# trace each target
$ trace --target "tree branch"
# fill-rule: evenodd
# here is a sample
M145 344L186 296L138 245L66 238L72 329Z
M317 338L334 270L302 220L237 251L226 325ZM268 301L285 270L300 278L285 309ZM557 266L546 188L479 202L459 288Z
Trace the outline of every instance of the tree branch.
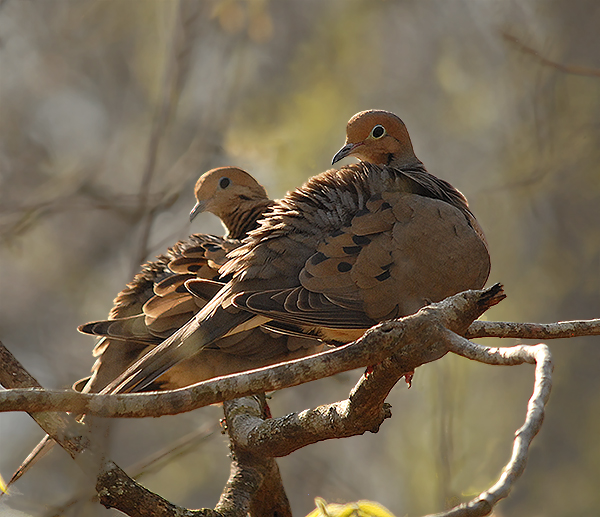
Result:
M502 35L505 40L517 46L521 52L532 56L544 65L551 67L568 74L592 77L600 77L600 69L593 68L574 65L566 65L549 59L542 55L536 50L526 45L514 36L506 32L502 32Z
M335 403L319 406L313 409L308 409L298 413L292 413L283 417L265 420L249 415L238 416L238 430L234 440L240 449L273 457L282 457L308 445L325 440L360 435L368 431L376 432L383 421L391 416L390 406L386 403L375 418L368 414L363 414L350 404L349 399Z
M104 464L97 478L96 488L101 504L107 508L115 508L131 517L225 517L220 512L211 509L189 510L175 505L143 487L133 480L115 464L109 461Z
M213 435L216 431L217 423L212 423L201 426L183 437L160 450L151 452L148 456L141 460L127 466L125 471L131 473L130 477L138 481L142 478L149 472L162 468L169 463L186 454L192 449L198 446L200 442ZM69 500L59 506L53 506L48 512L44 514L44 517L59 517L66 513L74 505L83 500L87 500L93 502L99 502L98 495L94 487L85 487L77 493ZM9 484L11 484L15 481L13 476Z
M101 415L142 416L142 412L135 402L158 401L159 410L150 414L169 414L193 407L198 402L225 400L233 393L278 389L380 361L369 374L361 378L346 400L276 419L265 419L262 407L255 397L225 402L227 429L231 438L233 462L229 481L215 510L188 510L174 506L131 480L115 465L108 461L102 462L97 488L102 504L119 509L132 516L196 516L291 515L274 457L285 455L316 441L377 431L382 422L391 415L385 398L395 383L418 366L440 358L449 351L478 362L497 365L536 364L534 392L529 402L525 423L516 433L512 456L497 483L474 499L435 517L471 517L488 515L499 500L506 497L524 469L530 443L540 429L550 391L552 366L549 350L545 345L492 348L469 342L457 333L487 332L491 334L507 326L496 322L467 330L474 319L505 297L499 285L486 290L465 292L424 308L415 315L378 325L354 343L305 359L200 383L190 388L163 393L97 396L70 393L58 403L86 404L64 407L77 412L94 412ZM59 394L39 390L33 391L16 390L0 393L0 405L4 411L17 401L23 405L19 410L39 411L44 405L44 398ZM521 324L531 336L542 332L554 335L567 332L572 336L580 332L597 332L598 320L591 322L567 322L549 325ZM100 412L98 399L108 407ZM514 332L517 327L509 325L509 331Z
M506 348L497 348L485 347L468 341L458 335L449 333L448 338L451 351L466 358L489 364L510 366L525 363L536 364L534 389L528 404L526 417L524 425L516 431L511 459L504 468L501 477L495 485L469 502L458 506L448 511L436 514L428 517L478 517L490 514L498 501L508 496L516 481L524 471L531 442L540 430L544 418L545 406L549 398L551 387L551 377L553 366L550 352L547 346L543 344L532 346L523 345Z
M378 363L401 350L399 357L410 358L411 369L419 365L436 359L448 352L439 345L440 338L439 329L446 328L463 334L473 320L505 297L501 286L497 284L485 290L464 292L423 308L415 314L401 319L382 323L369 330L358 340L347 345L312 356L272 366L217 378L173 391L110 395L86 394L70 391L32 389L0 391L0 411L62 411L106 417L153 417L176 414L239 397L287 388L361 367ZM394 385L388 383L386 390Z
M51 412L41 412L29 411L28 413L45 432L55 440L61 443L63 447L72 458L77 458L81 452L91 447L90 433L86 426L78 422L70 415ZM31 387L44 390L34 377L30 375L20 363L0 341L0 384L6 388L25 388L17 391L27 391ZM11 391L5 391L0 394L8 393Z
M578 337L594 335L600 335L600 319L593 319L591 320L580 320L560 322L546 324L536 323L503 322L487 321L474 321L468 329L464 336L468 339L483 337L516 338L523 339L552 339Z
M226 514L235 512L242 517L248 513L252 516L259 517L292 517L291 509L283 485L276 461L269 455L260 450L252 451L242 445L248 432L247 420L263 422L268 409L264 394L253 397L245 397L224 403L226 428L230 438L230 444L233 458L230 477L216 509Z

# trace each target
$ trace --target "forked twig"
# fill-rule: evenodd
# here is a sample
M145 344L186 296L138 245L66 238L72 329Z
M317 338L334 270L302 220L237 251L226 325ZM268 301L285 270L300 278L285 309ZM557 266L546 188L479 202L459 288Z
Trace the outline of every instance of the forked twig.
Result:
M486 347L470 342L455 334L448 336L451 351L466 358L493 365L516 365L525 363L536 364L533 394L529 400L525 421L522 427L516 431L512 455L498 481L490 488L468 502L457 506L447 511L428 516L429 517L477 517L489 515L500 500L508 496L516 481L524 471L531 442L540 430L544 418L545 406L549 398L552 383L551 378L553 367L550 351L546 345L540 344L531 346L525 345L503 348L494 348Z

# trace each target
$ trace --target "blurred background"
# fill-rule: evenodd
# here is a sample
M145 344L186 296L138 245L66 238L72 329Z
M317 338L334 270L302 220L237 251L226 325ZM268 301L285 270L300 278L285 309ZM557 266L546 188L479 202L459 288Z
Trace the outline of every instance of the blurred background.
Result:
M193 232L223 234L219 221L207 213L188 223L196 177L212 167L234 164L252 172L275 198L324 170L344 141L346 121L358 111L373 108L392 110L406 122L417 154L431 172L451 182L466 195L489 240L493 265L489 283L503 282L509 298L487 313L488 319L547 322L600 317L600 4L595 0L301 0L3 0L0 9L0 339L46 388L65 388L90 372L94 340L75 331L78 324L106 317L113 298L143 262ZM379 501L398 516L440 511L491 486L510 456L514 431L521 426L533 382L533 367L491 367L452 356L418 369L410 391L401 382L389 397L394 413L378 433L317 444L278 461L295 515L309 513L316 495L337 503L365 498ZM495 516L593 516L600 506L600 338L579 338L549 342L555 361L554 386L544 427L533 445L527 469L509 498L496 507ZM112 422L109 456L131 473L153 454L196 431L192 444L146 469L138 480L174 503L192 508L215 506L229 471L227 440L219 433L220 408L211 407L175 417ZM66 454L57 448L0 500L1 516L117 515L88 501L90 484ZM273 394L271 408L276 416L345 398L361 370ZM44 434L27 414L0 414L0 471L6 480ZM513 340L484 340L485 344L510 346ZM61 508L75 496L80 500L65 510Z

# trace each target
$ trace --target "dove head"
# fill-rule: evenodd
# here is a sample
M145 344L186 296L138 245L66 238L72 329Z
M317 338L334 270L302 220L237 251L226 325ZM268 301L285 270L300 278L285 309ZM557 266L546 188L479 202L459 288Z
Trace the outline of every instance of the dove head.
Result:
M346 156L354 156L360 160L378 165L390 165L399 167L420 164L414 153L411 141L406 127L400 118L390 112L382 110L368 110L356 114L349 120L346 130L346 143L333 158L332 165Z
M198 213L208 211L225 221L231 213L247 204L251 205L268 200L266 191L250 174L236 167L220 167L204 173L198 180L195 186L195 196L197 201L190 214L190 221L194 219Z

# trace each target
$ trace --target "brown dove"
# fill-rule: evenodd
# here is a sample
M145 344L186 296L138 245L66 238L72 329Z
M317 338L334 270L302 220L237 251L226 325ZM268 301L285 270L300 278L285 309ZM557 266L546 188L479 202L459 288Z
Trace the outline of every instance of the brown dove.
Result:
M220 218L227 232L224 237L202 234L192 234L187 241L181 241L155 260L144 264L134 278L115 298L108 320L92 322L79 327L79 331L101 337L92 352L97 359L92 368L92 375L75 383L73 387L76 391L91 393L99 392L137 360L192 318L213 295L192 295L185 287L185 281L193 279L219 280L219 267L225 263L227 253L240 245L240 239L257 226L257 221L274 202L268 198L266 191L250 174L236 167L221 167L207 172L200 177L195 186L196 204L190 214L191 221L199 212L209 211ZM318 352L325 348L319 341L303 337L283 335L262 328L240 333L235 336L217 341L213 350L205 350L181 362L162 377L159 382L145 386L145 389L176 389L214 377L260 367ZM54 442L47 435L30 454L12 477L10 485L18 479L53 446ZM218 291L220 283L211 288Z
M216 341L261 325L283 332L311 336L332 344L346 343L356 339L377 322L410 314L427 304L468 289L482 288L489 274L490 262L486 240L463 195L447 182L429 174L415 155L405 124L395 115L384 111L366 111L355 115L348 123L346 144L334 157L334 162L351 155L364 161L317 175L276 203L244 241L244 245L231 252L219 273L229 279L226 285L184 326L138 361L110 386L111 390L121 391L141 388L152 383L171 368L200 350L212 347ZM193 291L199 281L188 281L188 288Z
M188 322L220 288L220 284L214 285L207 294L193 295L185 288L185 282L191 279L219 280L218 270L226 261L226 254L240 245L240 239L257 226L257 221L274 202L268 198L266 191L249 173L234 167L221 167L207 172L200 177L195 186L196 204L189 215L192 220L199 212L208 211L220 218L227 232L224 238L203 234L192 234L187 241L181 241L155 260L142 266L142 270L116 297L108 320L93 322L80 326L79 331L102 337L94 349L94 355L98 358L92 369L92 376L79 381L73 387L79 391L90 392L100 391L136 360ZM177 389L213 377L259 367L319 351L323 347L317 340L284 335L263 329L255 329L218 342L213 350L208 350L181 363L148 389Z

